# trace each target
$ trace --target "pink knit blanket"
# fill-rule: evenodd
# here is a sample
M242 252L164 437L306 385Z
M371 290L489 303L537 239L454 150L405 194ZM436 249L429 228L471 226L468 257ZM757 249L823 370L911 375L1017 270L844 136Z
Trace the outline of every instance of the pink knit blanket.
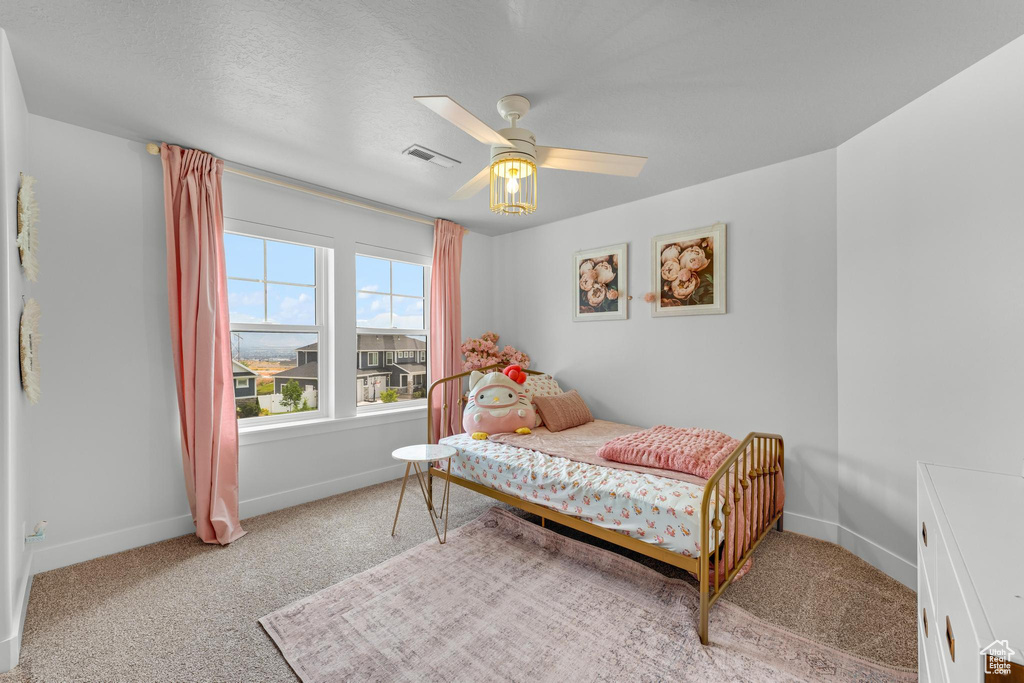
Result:
M606 443L598 452L599 457L629 465L667 469L709 479L741 442L715 430L691 428L677 428L661 425L649 429L619 436ZM763 478L757 479L751 487L745 484L736 500L740 501L725 528L722 553L716 556L711 572L718 572L723 580L756 540L752 532L767 516L772 517L782 511L785 499L785 489L782 476L774 477L774 493L767 490L768 482ZM737 483L727 477L719 482L719 495L726 500L731 499ZM755 493L757 502L774 497L775 507L771 510L754 505ZM749 558L737 577L749 570L752 558Z
M649 429L617 437L599 449L598 455L607 460L639 466L673 470L708 479L734 450L739 445L739 441L723 433L714 430L694 428L679 428L660 425Z

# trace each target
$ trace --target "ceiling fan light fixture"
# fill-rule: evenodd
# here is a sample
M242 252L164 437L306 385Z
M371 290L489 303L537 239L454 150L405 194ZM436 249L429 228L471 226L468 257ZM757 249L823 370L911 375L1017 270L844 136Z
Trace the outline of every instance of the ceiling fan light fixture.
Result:
M524 157L504 157L491 163L490 178L490 210L496 213L510 215L520 215L533 213L537 206L537 168L533 161Z

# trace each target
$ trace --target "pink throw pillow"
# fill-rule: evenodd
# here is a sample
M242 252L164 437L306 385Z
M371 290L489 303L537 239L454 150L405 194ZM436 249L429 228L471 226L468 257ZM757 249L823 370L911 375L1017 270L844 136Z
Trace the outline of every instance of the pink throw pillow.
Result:
M582 398L575 389L568 392L549 396L534 396L534 404L542 418L547 429L551 432L558 432L573 427L580 426L589 422L593 422L594 418Z

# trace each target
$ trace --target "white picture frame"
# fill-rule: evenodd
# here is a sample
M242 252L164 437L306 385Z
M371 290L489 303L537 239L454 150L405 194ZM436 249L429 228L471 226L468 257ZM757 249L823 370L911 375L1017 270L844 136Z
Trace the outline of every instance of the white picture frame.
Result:
M710 226L657 236L652 239L652 290L655 296L651 316L659 317L726 313L726 265L727 227L725 223L717 223Z
M620 243L608 246L578 251L573 254L573 299L572 318L574 322L613 320L628 320L628 243Z

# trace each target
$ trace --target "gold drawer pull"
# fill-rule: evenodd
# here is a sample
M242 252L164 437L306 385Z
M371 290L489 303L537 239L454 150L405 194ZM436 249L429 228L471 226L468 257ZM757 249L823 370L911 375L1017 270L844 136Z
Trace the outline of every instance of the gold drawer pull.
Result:
M926 526L924 522L922 522L922 538L925 546L927 546L928 542L927 531Z
M926 608L923 607L922 610L923 623L925 635L927 638L929 634L928 616L927 615Z
M946 638L951 660L951 661L955 662L955 639L953 633L949 617L947 614L946 621Z

